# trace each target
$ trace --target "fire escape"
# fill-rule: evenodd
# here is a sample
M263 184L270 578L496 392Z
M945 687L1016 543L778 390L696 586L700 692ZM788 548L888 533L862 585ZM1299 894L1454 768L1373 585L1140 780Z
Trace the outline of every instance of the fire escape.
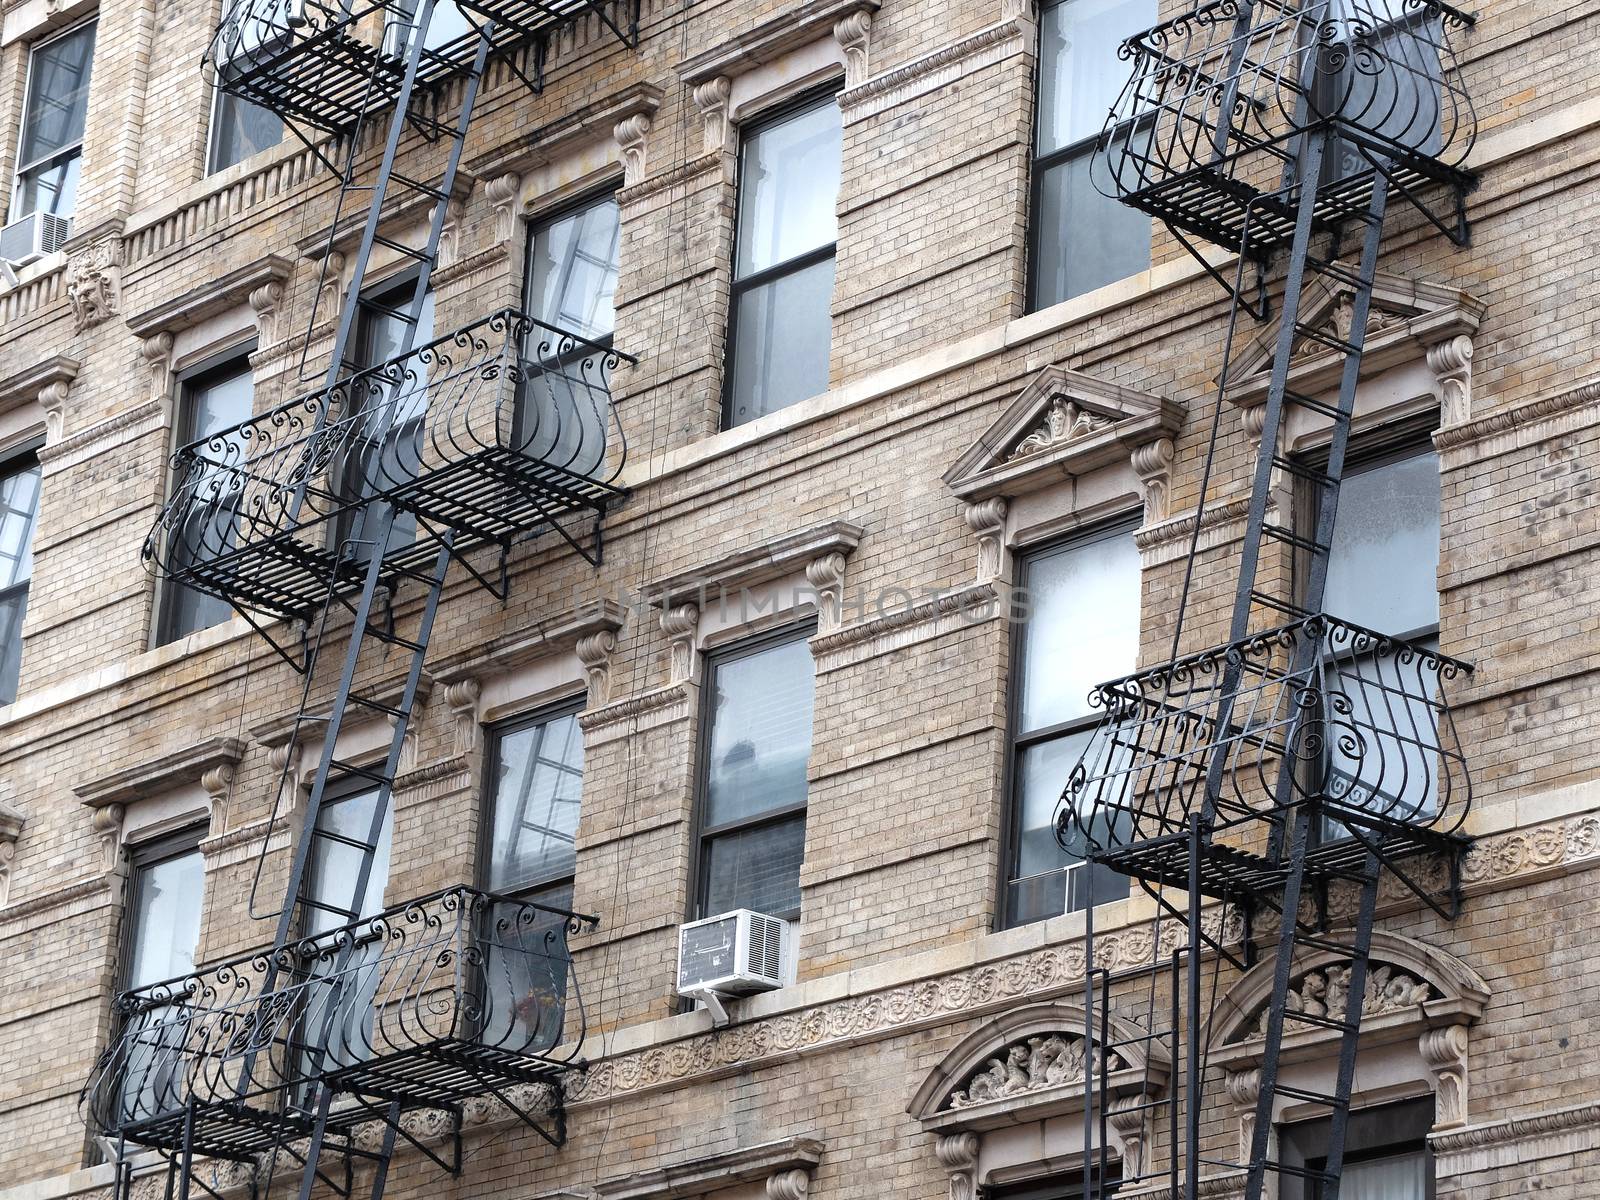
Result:
M300 1200L319 1185L351 1197L359 1184L378 1200L400 1141L453 1174L462 1166L462 1106L490 1099L556 1147L565 1141L562 1077L583 1067L584 1012L567 938L596 920L460 885L384 908L377 861L432 631L450 565L504 601L512 544L553 533L598 564L602 515L624 495L616 483L626 451L611 400L610 371L629 356L505 308L437 337L428 327L431 279L474 107L489 76L541 90L548 48L579 23L636 48L638 0L241 0L226 6L206 60L219 88L271 111L324 159L338 187L321 277L345 293L319 387L175 453L173 490L143 553L169 582L226 600L303 676L293 744L320 746L303 812L286 812L301 783L291 754L266 829L297 828L280 905L260 907L273 840L264 835L250 890L251 916L276 922L272 944L116 998L113 1038L83 1092L90 1129L116 1145L116 1197L130 1194L133 1151L150 1150L166 1165L166 1196L217 1195L222 1163L258 1197L280 1174L297 1175ZM409 269L410 297L381 309L399 333L394 354L376 365L353 360L374 252ZM341 731L363 721L389 726L382 756L341 756ZM355 792L365 798L357 828L321 819L328 802ZM334 243L364 211L348 280L335 276ZM395 234L396 216L418 204L432 211L422 243ZM313 881L321 864L339 857L360 864ZM304 364L320 329L313 310ZM435 162L435 174L396 163Z
M1160 220L1232 296L1223 359L1229 360L1242 313L1266 319L1269 273L1283 271L1278 325L1227 644L1184 655L1178 651L1232 379L1222 370L1170 660L1094 690L1103 718L1067 784L1057 816L1058 837L1090 862L1137 880L1177 939L1154 938L1150 967L1130 972L1096 966L1092 904L1087 915L1086 1041L1099 1048L1086 1080L1084 1188L1107 1176L1107 1077L1131 1041L1161 1044L1182 1074L1169 1096L1143 1102L1169 1151L1158 1177L1168 1195L1197 1200L1204 1177L1241 1176L1247 1200L1278 1194L1284 1183L1320 1200L1338 1198L1376 909L1384 880L1450 920L1456 914L1470 783L1445 692L1471 666L1321 610L1384 222L1392 204L1465 245L1465 196L1475 181L1463 167L1476 127L1450 44L1474 19L1440 0L1215 0L1129 39L1120 51L1133 70L1103 133L1095 166L1100 190ZM1207 1100L1207 976L1225 961L1240 969L1271 962L1251 1144L1244 1160L1202 1122ZM1310 1106L1330 1124L1327 1160L1314 1169L1273 1157L1274 1106L1286 1100ZM1325 1037L1338 1046L1331 1088L1292 1086L1279 1076L1285 1040ZM1311 954L1343 964L1346 1002L1323 1012L1290 1002L1291 985ZM1305 394L1292 386L1291 359L1308 345L1337 364L1337 394ZM1289 455L1280 436L1292 411L1328 431L1326 463ZM1313 498L1314 520L1300 527L1272 504L1279 480ZM1348 296L1348 330L1303 318L1319 294ZM1238 255L1230 271L1202 258L1199 241ZM1119 1043L1109 1017L1113 1008L1142 1031Z

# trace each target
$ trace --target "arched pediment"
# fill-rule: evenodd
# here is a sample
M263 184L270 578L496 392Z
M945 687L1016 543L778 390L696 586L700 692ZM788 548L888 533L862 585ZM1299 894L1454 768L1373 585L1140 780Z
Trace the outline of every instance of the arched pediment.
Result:
M1481 1015L1490 994L1486 981L1458 958L1414 938L1374 930L1362 1007L1362 1038L1386 1041L1414 1035L1419 1029L1474 1021ZM1224 1066L1246 1063L1260 1056L1266 1012L1272 993L1274 962L1268 957L1236 981L1219 1000L1210 1033L1213 1060ZM1321 948L1299 959L1291 983L1288 1007L1342 1019L1348 995L1349 957ZM1286 1026L1284 1044L1286 1056L1298 1048L1320 1049L1322 1044L1339 1040L1336 1030L1306 1025Z
M983 1130L1083 1110L1085 1067L1099 1075L1099 1053L1084 1039L1085 1017L1082 1007L1059 1002L1020 1007L980 1026L954 1047L922 1082L906 1111L932 1131ZM1107 1088L1113 1097L1163 1092L1171 1069L1161 1045L1151 1042L1147 1052L1139 1030L1115 1018L1110 1022L1114 1047L1107 1063Z

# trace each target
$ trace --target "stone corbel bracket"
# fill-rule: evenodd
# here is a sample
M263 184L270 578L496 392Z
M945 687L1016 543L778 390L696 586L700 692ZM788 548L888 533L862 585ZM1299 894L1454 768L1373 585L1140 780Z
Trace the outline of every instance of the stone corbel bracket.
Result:
M869 46L873 14L879 9L878 0L810 0L752 29L680 61L676 72L692 92L703 121L703 155L718 154L732 149L734 125L730 102L733 78L777 60L796 50L831 37L842 52L846 87L856 87L869 77Z
M815 1136L799 1135L602 1181L595 1187L594 1200L684 1200L744 1184L764 1183L768 1200L805 1200L823 1153L824 1143Z
M245 743L238 738L218 736L75 785L74 791L81 803L93 811L93 828L101 836L105 871L115 870L122 826L128 804L162 797L197 782L208 794L211 835L224 832L227 806L236 767L244 755Z
M81 364L77 360L58 355L41 360L20 372L0 381L0 415L36 402L44 415L46 447L61 440L64 433L66 405L71 387L79 372Z
M482 723L480 705L484 684L493 676L505 674L560 654L574 653L582 665L587 688L587 707L595 710L610 702L610 663L625 616L622 606L609 598L580 607L564 618L491 641L468 652L441 658L432 669L432 675L445 689L445 699L453 714L454 750L459 757L478 751L482 745Z
M841 622L846 564L865 531L860 526L841 520L778 536L689 569L647 583L644 593L651 605L661 610L661 624L672 646L672 683L692 681L696 671L697 632L701 618L710 607L736 604L749 589L802 572L818 613L818 633L826 633L838 628Z
M26 820L25 814L8 803L0 801L0 908L4 908L9 902L12 865L15 855L15 848Z

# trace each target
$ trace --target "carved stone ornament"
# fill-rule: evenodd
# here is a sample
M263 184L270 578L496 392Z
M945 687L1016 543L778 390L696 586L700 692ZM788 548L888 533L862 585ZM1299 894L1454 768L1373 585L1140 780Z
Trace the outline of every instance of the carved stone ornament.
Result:
M643 181L646 175L647 136L652 124L651 115L645 111L629 115L614 126L614 137L620 149L624 175L624 186L633 186Z
M0 801L0 909L9 903L9 898L12 864L15 854L15 848L25 822L25 816L21 811Z
M1009 456L1013 460L1048 449L1058 444L1095 433L1111 424L1111 418L1082 407L1065 396L1054 398L1043 421L1017 444Z
M1163 437L1136 447L1130 457L1131 464L1138 478L1143 502L1143 522L1147 527L1167 519L1170 485L1170 470L1174 455L1174 443L1172 439Z
M1415 1008L1435 995L1429 984L1390 965L1373 963L1368 970L1361 1008L1363 1018ZM1286 1000L1286 1009L1312 1016L1344 1019L1349 991L1350 967L1346 964L1306 972L1291 989ZM1263 1006L1247 1036L1254 1038L1264 1037L1270 1012L1267 1006Z
M113 803L96 808L93 813L91 825L100 842L102 860L99 869L105 874L115 871L119 863L120 836L125 810L121 803Z
M1468 1027L1464 1022L1424 1030L1419 1039L1419 1050L1435 1080L1435 1110L1434 1131L1465 1126L1468 1121Z
M841 552L833 552L818 557L806 565L806 577L817 598L818 616L818 633L826 633L840 628L847 556Z
M965 1087L951 1092L948 1101L949 1108L961 1108L992 1100L1003 1099L1083 1081L1086 1055L1082 1037L1062 1032L1029 1038L1011 1045L972 1074ZM1108 1070L1119 1070L1127 1065L1114 1054L1107 1064ZM1099 1056L1095 1053L1091 1070L1099 1071Z
M869 76L869 45L872 22L872 12L862 8L841 18L833 25L833 35L845 53L846 63L845 88L858 86L866 81Z
M514 172L509 172L489 180L484 187L494 213L494 237L497 245L506 245L514 240L517 220L517 199L521 185L521 176Z
M141 353L149 372L150 399L166 399L171 393L174 338L170 332L160 332L145 338L141 344Z
M441 225L437 261L438 268L442 269L452 265L459 260L461 248L461 230L466 211L465 201L460 196L452 196L447 202L445 219Z
M283 282L272 279L249 292L248 303L254 315L258 336L258 345L262 348L272 345L278 340L281 306L286 290Z
M728 103L732 87L731 80L725 76L718 76L693 86L693 98L702 118L703 154L717 153L730 148L732 132L728 109Z
M121 244L120 237L108 237L74 253L68 261L65 273L65 288L74 317L75 329L80 332L97 326L119 313L120 297Z
M1473 339L1465 335L1458 335L1427 348L1427 364L1434 374L1440 390L1441 425L1448 426L1464 424L1471 419L1471 371L1474 348Z
M693 604L683 604L662 609L660 623L670 642L670 681L675 684L694 680L697 676L698 658L696 640L699 626L700 608Z
M580 637L576 644L576 652L584 671L588 695L587 705L591 709L599 709L610 702L610 661L617 644L617 632L611 629L603 629Z
M444 689L444 699L453 716L453 748L456 756L464 756L477 750L482 745L482 727L479 716L479 706L482 690L481 682L473 677L466 677L447 682Z
M1006 550L1004 537L1007 502L1001 497L991 497L985 500L966 506L965 521L978 539L978 562L976 583L987 583L1006 576Z
M976 1189L975 1174L980 1143L978 1136L970 1131L938 1136L935 1148L935 1156L948 1172L948 1200L974 1200Z
M1341 290L1332 305L1308 326L1310 332L1297 338L1291 351L1291 362L1297 362L1330 352L1329 340L1346 343L1350 342L1354 325L1353 294L1348 290ZM1366 326L1366 338L1404 324L1405 317L1398 313L1386 311L1374 304L1369 309Z

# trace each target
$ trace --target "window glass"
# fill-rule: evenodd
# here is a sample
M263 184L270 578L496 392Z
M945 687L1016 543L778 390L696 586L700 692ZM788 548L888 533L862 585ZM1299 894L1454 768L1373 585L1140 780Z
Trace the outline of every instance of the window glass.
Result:
M1346 474L1342 480L1322 606L1330 614L1386 634L1401 636L1437 629L1439 612L1437 578L1439 559L1440 479L1437 455L1429 450L1406 458Z
M1033 307L1045 307L1140 272L1150 265L1151 219L1096 190L1090 175L1096 141L1125 81L1124 65L1117 55L1118 45L1127 37L1153 25L1157 18L1155 0L1065 0L1042 10L1040 21L1040 74L1035 167L1035 201L1032 264ZM1129 128L1121 136L1144 139L1147 133Z
M759 129L743 140L740 166L738 276L745 277L835 242L837 235L836 203L840 179L841 113L831 96L826 101Z
M535 226L530 240L525 309L528 315L546 324L595 342L608 338L614 333L614 296L619 266L620 214L614 197L609 195L575 211L567 212Z
M1425 1141L1433 1122L1434 1100L1430 1097L1358 1110L1349 1114L1345 1145L1345 1159L1339 1187L1340 1200L1429 1200L1433 1195L1433 1164ZM1317 1172L1325 1169L1331 1134L1330 1122L1326 1118L1282 1126L1280 1136L1284 1164L1295 1171ZM1280 1200L1323 1200L1321 1180L1286 1171L1280 1177Z
M197 847L135 867L133 890L133 906L128 984L130 990L168 980L193 971L199 936L203 889L203 859Z
M738 229L731 314L725 424L735 426L826 391L831 341L831 301L834 279L833 248L837 235L836 206L840 175L841 117L832 95L747 132L741 145Z
M1053 824L1057 806L1072 770L1090 744L1099 713L1088 702L1092 687L1135 670L1139 643L1140 573L1138 551L1126 527L1032 555L1024 566L1024 581L1030 610L1019 640L1012 790L1012 849L1005 908L1009 924L1025 923L1126 895L1127 879L1104 868L1083 867L1084 848L1065 849L1058 843Z
M572 876L575 863L575 842L582 794L583 740L576 714L569 713L500 734L496 742L491 839L488 857L486 887L496 893L519 893L532 886Z
M241 358L183 382L181 396L184 413L184 442L188 444L216 437L251 418L253 406L253 376L247 359ZM178 566L193 566L228 549L233 535L240 480L235 472L217 469L208 477L194 476L189 482L194 500L185 523L171 535L176 539L171 557ZM169 581L164 591L160 641L161 645L229 620L233 608L224 600ZM235 466L248 451L236 433L217 446L203 450L204 458Z
M705 831L702 861L702 911L706 916L745 906L780 917L799 914L799 870L804 848L804 806L807 794L806 773L812 738L814 668L809 645L803 636L711 662L709 685L711 707L703 779L702 826Z
M17 193L10 220L38 211L65 216L73 213L95 40L95 23L90 23L36 47L30 56L27 96L18 151Z
M284 131L282 120L275 112L220 90L216 94L213 116L209 170L213 173L223 170L281 142Z
M309 882L308 896L322 906L349 911L354 897L354 887L368 850L330 838L313 838L308 864ZM367 845L379 792L375 789L326 800L318 813L317 828L341 838ZM389 874L393 804L386 805L382 825L372 856L372 864L358 910L361 918L374 915L383 909L383 897ZM349 918L340 913L307 906L305 934L317 933L349 923Z
M16 697L20 671L23 623L26 611L32 564L32 540L39 498L40 470L37 464L30 461L0 465L0 705L11 703Z

